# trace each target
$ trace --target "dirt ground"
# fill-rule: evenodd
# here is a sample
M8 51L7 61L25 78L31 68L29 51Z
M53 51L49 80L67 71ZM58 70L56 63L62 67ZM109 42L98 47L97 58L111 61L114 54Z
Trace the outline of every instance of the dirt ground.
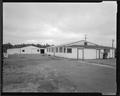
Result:
M84 60L86 61L68 59L38 54L39 55L30 54L32 55L9 55L9 58L4 59L3 70L3 92L100 92L106 94L112 93L116 93L116 60L114 59L100 60Z

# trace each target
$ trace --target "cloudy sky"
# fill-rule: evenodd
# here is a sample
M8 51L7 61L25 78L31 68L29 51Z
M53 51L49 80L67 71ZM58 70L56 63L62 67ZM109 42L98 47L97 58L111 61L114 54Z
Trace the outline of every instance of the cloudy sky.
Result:
M102 45L111 46L112 39L114 39L116 45L116 23L117 3L115 2L103 2L101 3L4 3L3 6L3 43L7 43L9 42L13 44L28 43L40 43L45 44L43 43L55 44L55 45L76 41L83 40L85 36L86 33L87 35L87 40L94 43L100 44Z

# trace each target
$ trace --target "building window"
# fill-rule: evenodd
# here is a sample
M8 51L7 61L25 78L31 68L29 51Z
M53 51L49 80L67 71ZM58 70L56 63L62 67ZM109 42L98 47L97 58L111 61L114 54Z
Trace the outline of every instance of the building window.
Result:
M54 48L52 48L52 52L54 52Z
M48 52L50 52L50 48L48 48Z
M25 52L25 50L22 50L22 52Z
M56 54L58 52L58 48L56 46Z
M104 52L108 52L106 53L110 52L110 49L104 49Z
M64 53L66 53L66 48L64 48Z
M67 53L72 53L72 49L71 48L67 48Z
M36 51L39 52L39 49Z
M60 53L62 53L62 47L60 47L59 50Z

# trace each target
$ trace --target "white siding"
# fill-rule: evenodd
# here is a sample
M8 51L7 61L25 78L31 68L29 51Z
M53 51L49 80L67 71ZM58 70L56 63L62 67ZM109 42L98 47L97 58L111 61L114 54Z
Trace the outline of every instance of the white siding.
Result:
M8 53L3 53L3 57L6 58L8 58Z
M83 59L83 49L78 49L78 59Z
M41 53L36 51L41 49L38 48L33 46L27 46L29 47L25 47L21 48L21 54L39 54ZM24 53L23 51L24 49Z
M58 51L57 53L56 50L54 50L55 51L55 53L54 52L47 52L46 54L49 54L49 55L55 55L55 56L59 56L59 57L65 57L65 58L74 58L74 59L77 59L77 48L71 48L72 49L72 53L67 53L67 49L66 49L66 52L64 53L64 49L63 52L60 52ZM70 47L69 47L70 48Z
M40 50L40 49L44 49L45 48L40 48L32 46L27 46L29 47L25 47L21 48L21 54L40 54ZM25 52L22 51L23 49L24 51ZM39 51L37 51L38 49Z
M104 51L102 48L100 51L100 58L103 59L103 55Z
M41 51L39 50L43 49L46 50L44 48L40 48L32 46L28 46L26 47L20 48L8 49L7 52L9 54L41 54ZM22 51L23 49L24 51L25 52ZM40 51L37 51L38 50Z
M96 58L99 59L99 50L96 50Z
M8 49L7 52L9 54L20 54L20 48L16 48L12 49Z
M68 52L64 53L65 52L59 53L55 53L55 57L56 56L62 57L69 58L77 59L77 48L70 48L72 49L72 53L66 53ZM67 51L67 50L66 49L66 51Z
M50 48L47 48L46 49L46 54L50 55L54 55L54 51L53 53L51 50L52 47L48 47ZM48 52L47 50L48 49Z
M96 59L96 49L84 49L84 59Z
M54 49L55 52L52 52L51 50L50 53L48 49L48 52L46 48L46 54L47 54L60 57L70 58L77 59L77 58L80 59L99 59L99 55L102 60L103 58L104 49L94 49L82 48L78 48L78 55L77 52L77 48L67 47L65 48L73 48L72 49L72 53L67 53L67 49L66 50L66 52L64 52L64 47L63 46L63 51L61 52L60 53L58 49L58 53L57 51L56 53L56 47L55 46L55 51ZM112 49L110 49L110 54L109 52L108 57L109 59L112 55ZM58 46L57 48L59 49L59 48ZM51 48L53 47L48 47Z

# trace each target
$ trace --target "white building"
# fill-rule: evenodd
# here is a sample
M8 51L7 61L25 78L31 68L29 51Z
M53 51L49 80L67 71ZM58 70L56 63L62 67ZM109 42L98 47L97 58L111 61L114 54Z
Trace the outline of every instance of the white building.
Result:
M9 54L44 54L45 52L45 48L41 48L34 46L27 46L25 47L20 48L16 48L8 49L7 52Z
M8 54L5 52L3 52L3 58L8 58Z
M103 58L103 54L107 53L108 55L107 54L106 58L114 58L115 54L115 48L104 46L99 45L83 40L75 42L68 44L67 44L56 46L47 47L46 52L46 54L51 55L62 57L68 58L79 59L99 59Z

